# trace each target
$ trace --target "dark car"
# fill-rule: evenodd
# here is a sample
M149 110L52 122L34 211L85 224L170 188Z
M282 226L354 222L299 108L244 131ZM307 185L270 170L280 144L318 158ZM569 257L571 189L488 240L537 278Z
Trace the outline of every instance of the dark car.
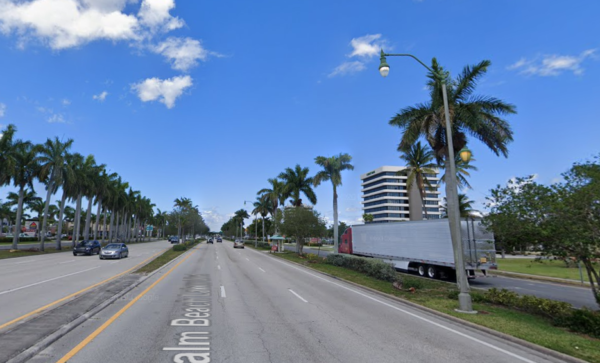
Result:
M179 238L176 236L172 236L170 237L169 238L169 242L172 244L176 243L175 244L179 243Z
M101 249L99 257L101 259L119 259L128 257L128 247L123 243L111 243Z
M217 241L218 243L222 243L222 238L221 237L217 237Z
M211 238L207 240L207 243L214 244L214 242L213 238Z
M73 255L76 256L79 254L87 254L85 255L99 254L101 249L101 244L97 241L82 241L77 244L73 249Z

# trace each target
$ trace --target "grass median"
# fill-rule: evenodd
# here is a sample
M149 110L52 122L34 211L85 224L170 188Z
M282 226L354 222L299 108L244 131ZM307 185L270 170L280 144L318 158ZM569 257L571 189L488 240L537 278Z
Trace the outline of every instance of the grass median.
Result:
M139 269L134 272L136 273L143 273L147 274L152 272L156 270L187 251L199 243L201 241L195 241L193 242L186 242L182 244L177 244L172 247L159 256L149 263ZM182 249L183 246L186 249Z
M325 263L321 258L308 258L300 257L291 251L274 255L275 256L298 263L310 268L389 294L438 311L524 340L559 352L591 362L600 363L600 340L584 335L571 332L565 329L554 326L547 320L537 316L491 304L483 303L474 303L472 307L480 313L475 315L461 314L454 311L458 306L458 301L449 298L449 295L456 291L456 285L452 283L422 278L413 275L401 274L402 284L401 288L394 287L392 283L376 279L359 272Z
M580 280L580 275L579 268L575 265L568 268L565 261L545 259L508 258L502 259L497 257L498 270L501 271L511 272L527 274L565 279ZM582 272L584 281L588 281L587 273L584 267L582 265Z

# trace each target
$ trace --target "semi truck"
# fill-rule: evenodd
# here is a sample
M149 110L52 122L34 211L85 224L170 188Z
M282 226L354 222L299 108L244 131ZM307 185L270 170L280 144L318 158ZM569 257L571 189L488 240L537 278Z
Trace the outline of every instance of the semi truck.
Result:
M338 252L359 256L377 258L394 265L399 270L415 272L424 277L435 278L454 278L455 272L454 256L448 219L434 220L397 222L387 223L372 223L361 225L357 225L347 228L341 237ZM475 278L475 270L497 269L495 247L493 234L485 229L480 220L470 218L461 221L461 236L463 248L465 268L469 278Z

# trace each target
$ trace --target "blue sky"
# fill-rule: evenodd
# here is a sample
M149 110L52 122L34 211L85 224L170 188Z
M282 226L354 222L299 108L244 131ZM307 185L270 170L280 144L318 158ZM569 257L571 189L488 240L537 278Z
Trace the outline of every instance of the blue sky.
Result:
M470 179L473 189L466 192L479 208L491 188L515 176L536 174L542 183L553 183L572 163L598 154L600 87L600 25L597 21L600 3L591 0L579 2L532 0L526 2L508 1L424 0L362 1L46 0L0 0L0 125L12 123L18 127L18 137L40 143L52 136L75 139L72 151L93 155L163 210L171 210L174 198L186 196L199 206L212 229L218 229L231 213L241 208L285 168L299 164L316 173L315 157L349 152L356 170L343 173L343 185L339 192L340 220L355 224L361 217L360 175L383 165L400 165L396 148L401 132L387 123L402 108L427 100L425 68L408 58L389 58L390 74L385 80L378 74L378 48L397 53L411 52L428 64L433 56L455 76L465 66L486 59L493 61L488 73L480 82L476 93L498 97L517 106L518 114L507 118L515 132L508 159L497 157L475 140L470 142L479 169ZM332 220L332 192L329 183L318 186L316 209ZM0 192L2 199L11 188L4 187Z

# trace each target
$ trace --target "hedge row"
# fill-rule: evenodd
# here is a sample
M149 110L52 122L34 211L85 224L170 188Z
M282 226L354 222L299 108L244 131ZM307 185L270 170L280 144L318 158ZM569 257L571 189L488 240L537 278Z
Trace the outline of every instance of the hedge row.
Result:
M37 241L37 238L33 237L21 237L20 239L19 237L19 242L32 242ZM0 243L11 243L13 242L13 238L11 237L0 237Z
M343 267L367 274L372 277L385 281L394 282L397 278L397 274L393 266L378 259L367 258L340 254L329 254L326 259L326 262L335 266Z
M472 291L471 295L473 302L483 302L495 304L526 312L530 314L543 317L551 321L554 325L567 328L572 331L586 334L600 339L600 312L587 309L574 309L571 304L537 297L529 295L520 295L510 290L492 288L483 293ZM458 299L458 291L453 291L449 297L454 299Z

